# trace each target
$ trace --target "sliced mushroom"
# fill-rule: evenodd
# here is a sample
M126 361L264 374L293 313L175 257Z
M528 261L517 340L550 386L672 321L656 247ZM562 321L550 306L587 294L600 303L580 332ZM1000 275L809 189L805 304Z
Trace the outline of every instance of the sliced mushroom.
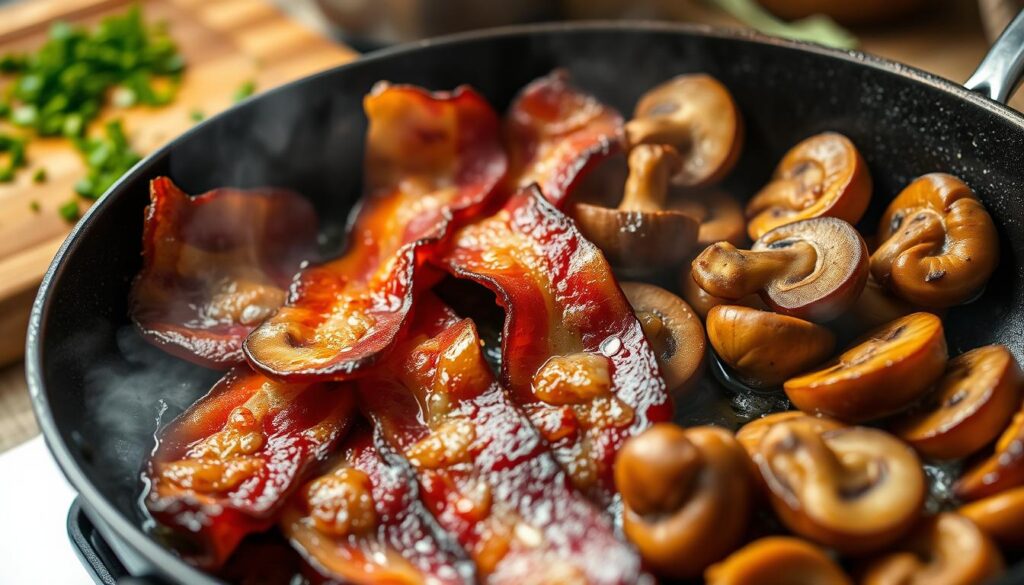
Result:
M853 585L853 581L840 568L822 549L798 538L779 536L760 538L738 550L721 562L711 566L705 573L706 585L761 585L767 583L778 585Z
M764 234L748 251L738 249L724 241L708 247L695 258L692 264L693 278L700 287L713 296L729 299L739 299L756 292L774 310L791 316L818 321L827 321L839 315L857 300L866 283L868 254L864 241L851 225L841 220L824 217L787 224Z
M925 307L943 308L963 303L978 295L996 268L999 254L998 237L991 217L967 185L955 177L942 173L931 173L918 178L909 185L892 201L881 220L878 237L881 244L871 257L871 271L875 278L907 301Z
M894 422L892 428L895 434L910 444L925 456L942 459L960 458L972 454L991 442L1007 426L1020 401L1019 390L1022 381L1020 369L1010 351L1003 345L991 345L969 351L949 361L945 374L925 401L922 409Z
M740 247L747 241L745 220L742 207L734 197L724 191L713 190L678 198L669 203L669 208L689 215L698 221L700 226L697 241L698 245L704 247L720 241L725 241Z
M856 224L866 211L870 198L872 186L869 171L858 150L848 138L835 132L826 132L806 139L790 149L776 168L772 181L759 191L747 204L748 230L751 239L756 239L776 227L804 219L826 216L834 217Z
M684 158L681 167L674 175L673 180L676 185L694 187L709 184L719 180L729 172L738 159L743 140L743 127L741 115L730 93L719 81L705 74L680 75L646 92L639 101L634 113L634 118L625 125L627 148L633 148L641 144L667 144L676 148Z
M739 305L759 309L767 310L767 307L757 294L752 294L737 300L729 300L711 295L702 289L692 277L692 269L687 265L681 273L679 285L684 299L702 318L706 318L709 311L714 307L720 305Z
M664 209L670 175L680 166L680 160L673 147L661 145L641 145L631 151L629 157L630 174L626 182L623 197L618 207L614 209L588 203L576 203L573 208L573 215L584 235L598 246L612 265L624 274L646 274L666 266L677 265L690 255L696 242L699 226L695 219L681 212Z
M1001 555L992 540L970 520L956 513L942 513L936 516L925 520L903 541L898 544L895 549L869 562L864 569L861 580L864 585L972 585L988 582L1004 572L1005 565Z
M750 456L754 456L761 440L767 434L769 430L777 424L798 421L802 424L810 425L811 429L818 433L847 426L842 422L826 417L812 416L796 410L773 413L749 422L738 429L735 436L737 440L747 451Z
M754 459L770 492L772 506L785 525L799 535L849 554L859 554L879 549L895 541L911 527L917 518L924 501L926 486L921 464L913 450L888 433L867 427L845 427L821 432L797 420L774 424L759 443Z
M858 336L868 331L904 316L922 310L917 307L896 296L876 281L869 275L863 290L860 295L847 312L840 316L835 323L835 328L845 334L852 336Z
M831 355L835 345L835 337L829 330L819 325L793 317L746 307L729 305L720 305L711 309L707 316L707 329L710 342L719 358L733 370L741 381L750 386L759 388L777 386L787 379L824 361Z
M964 473L954 485L953 490L955 495L964 500L975 500L993 495L1009 489L1024 486L1024 408L1015 414L1011 423L1002 433L996 443L992 454Z
M622 282L621 287L641 323L646 336L657 356L661 373L669 390L677 393L688 387L699 375L703 365L706 346L704 328L700 319L686 302L666 290L650 284L635 282Z
M973 521L978 527L1001 545L1013 549L1024 549L1024 487L1017 487L964 505L957 512Z
M659 575L674 578L695 578L709 565L724 557L740 543L747 526L750 512L751 484L746 453L727 430L711 426L686 429L662 422L627 441L618 454L615 469L615 480L623 500L623 532L637 547L645 562Z
M860 422L875 419L901 411L921 397L943 374L947 359L947 348L940 319L931 313L913 313L872 331L819 370L786 380L784 390L795 406L804 412L831 416L847 422Z

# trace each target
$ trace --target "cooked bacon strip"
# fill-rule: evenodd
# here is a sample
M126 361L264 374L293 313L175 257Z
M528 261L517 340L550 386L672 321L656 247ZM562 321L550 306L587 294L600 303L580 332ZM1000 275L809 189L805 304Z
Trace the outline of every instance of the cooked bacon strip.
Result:
M169 539L190 562L207 569L221 565L247 533L268 529L276 520L275 516L306 470L329 453L349 427L354 414L354 392L334 384L282 384L240 366L231 370L203 397L160 432L158 446L144 475L150 486L144 502L151 515L173 533Z
M615 492L612 477L613 458L624 441L652 424L670 419L671 405L654 356L638 322L599 250L579 233L574 223L551 205L535 188L515 194L496 215L459 230L444 260L452 274L473 280L491 289L507 312L502 339L502 378L514 402L523 408L544 437L552 444L557 459L568 470L576 486L604 505L610 502Z
M345 379L368 366L392 346L405 323L417 285L416 269L436 251L438 241L481 211L506 173L506 158L498 139L499 123L496 114L481 96L466 86L449 93L429 93L416 87L382 85L375 88L363 103L369 120L366 165L367 194L353 226L348 253L339 259L303 272L288 304L251 334L244 347L255 368L287 380Z
M614 537L613 528L602 512L575 490L537 432L499 386L483 358L480 339L471 319L458 321L435 297L417 298L415 323L406 341L399 345L385 366L357 382L363 407L392 448L403 454L415 469L423 500L439 522L464 547L474 561L482 581L493 584L544 583L577 583L602 584L637 583L641 563L632 548Z
M352 434L342 445L340 458L326 473L307 483L293 496L282 517L280 526L293 545L322 579L362 585L385 583L396 585L452 585L474 583L472 564L438 527L417 497L414 478L407 467L389 464L379 454L367 429L360 429Z
M563 205L576 181L592 166L621 149L623 137L623 120L618 112L571 85L567 71L556 70L550 74L534 81L523 89L510 107L505 124L508 148L510 152L510 173L515 191L536 183L550 202L559 207Z
M287 191L219 189L194 197L185 194L166 176L151 181L151 202L146 211L143 241L143 268L134 283L132 293L132 316L145 338L177 356L210 367L226 367L243 361L242 343L251 330L284 303L287 286L303 261L315 257L317 224L313 207L303 198Z

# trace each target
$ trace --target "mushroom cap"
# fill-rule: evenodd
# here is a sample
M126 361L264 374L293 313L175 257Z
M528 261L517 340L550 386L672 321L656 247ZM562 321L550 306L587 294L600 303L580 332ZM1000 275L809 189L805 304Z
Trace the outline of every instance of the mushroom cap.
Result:
M780 279L770 282L762 292L762 299L776 311L789 315L816 321L826 321L835 318L856 302L866 283L868 272L868 254L866 244L853 226L842 220L829 217L821 217L780 226L766 233L753 244L751 251L780 250L800 240L811 245L817 255L813 272L795 282Z
M702 247L721 241L727 241L736 246L743 246L747 241L745 217L741 205L732 195L720 190L711 190L674 199L668 205L669 209L682 212L695 218L700 225L697 242Z
M892 431L925 456L941 459L961 458L972 454L991 442L1008 424L1019 404L1019 388L1022 381L1020 369L1010 351L1003 345L989 345L969 351L950 360L944 375L935 388L924 400L922 408L893 422Z
M772 536L759 539L738 550L722 561L708 568L705 574L706 585L754 585L764 583L773 583L777 585L799 585L804 584L827 585L854 585L852 581L832 559L820 548L801 539L783 536Z
M692 217L676 211L626 211L577 202L572 209L572 215L584 236L600 248L609 262L623 275L644 275L661 268L678 265L688 258L696 242L699 225Z
M676 392L686 388L700 374L704 361L706 345L704 329L700 319L692 308L679 297L655 285L636 282L621 282L620 286L644 327L649 341L657 356L661 373L669 390Z
M615 479L623 499L623 532L637 547L646 564L659 575L684 579L698 577L708 565L722 558L741 542L748 523L750 512L751 484L746 453L727 430L709 426L684 429L668 423L661 423L628 440L619 451L615 468Z
M742 306L720 305L709 310L707 317L708 337L718 357L731 368L743 382L754 387L766 387L777 386L787 379L820 363L830 356L835 346L835 337L828 329L805 320Z
M922 396L943 373L947 359L947 350L941 320L933 314L920 312L900 318L865 335L831 361L815 371L787 380L784 385L785 392L796 407L807 413L822 414L849 422L858 422L875 419L903 410Z
M966 517L972 521L984 532L1003 546L1013 549L1024 549L1024 487L1017 487L967 504L958 509L957 513Z
M899 538L914 524L924 503L926 484L920 461L912 449L884 431L866 427L845 427L819 432L800 422L781 422L771 427L760 442L754 459L770 492L773 508L786 526L799 535L849 554L859 554L882 548Z
M770 230L785 224L814 217L829 216L838 218L853 224L858 222L866 210L871 196L872 184L868 169L858 150L848 138L835 132L825 132L805 139L789 150L777 166L771 181L748 202L745 213L749 219L748 230L751 239L756 239Z
M968 301L981 291L998 264L999 251L998 236L991 217L967 185L952 175L941 173L931 173L920 177L907 186L890 204L881 220L878 235L880 245L871 258L871 270L874 277L901 297L919 306L939 308L948 307Z
M964 584L985 583L1004 572L1005 566L1002 556L990 538L969 519L956 513L946 512L922 521L893 551L888 552L869 562L863 570L861 583L865 585L887 585L895 583L924 585L935 583Z
M634 118L625 125L627 147L631 148L639 144L668 144L673 146L683 155L683 167L672 179L676 185L695 187L710 184L719 180L729 172L738 160L743 140L743 123L739 110L727 88L711 76L704 74L688 74L678 76L655 87L644 94L636 106Z
M1016 412L1010 424L1002 433L996 443L993 453L963 473L953 487L954 494L964 500L975 500L993 495L1002 491L1024 485L1024 408Z

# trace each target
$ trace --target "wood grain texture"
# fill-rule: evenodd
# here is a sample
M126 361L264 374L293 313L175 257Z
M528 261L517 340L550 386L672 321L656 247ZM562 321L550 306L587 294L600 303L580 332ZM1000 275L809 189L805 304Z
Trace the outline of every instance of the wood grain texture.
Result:
M350 60L357 56L351 50L333 43L288 18L266 0L149 0L142 5L148 22L166 21L188 64L177 99L165 108L107 109L103 118L121 117L132 142L141 153L147 153L169 141L194 124L190 114L196 110L208 116L230 107L238 86L251 79L261 91ZM85 172L80 156L65 139L49 138L30 141L28 151L29 168L18 173L15 182L0 185L0 350L0 365L21 357L25 326L33 291L70 227L57 213L57 208L72 197L74 184ZM90 25L107 15L128 9L133 0L31 0L0 10L0 50L28 50L42 43L52 22L60 20ZM36 168L45 168L48 181L40 185L31 181Z

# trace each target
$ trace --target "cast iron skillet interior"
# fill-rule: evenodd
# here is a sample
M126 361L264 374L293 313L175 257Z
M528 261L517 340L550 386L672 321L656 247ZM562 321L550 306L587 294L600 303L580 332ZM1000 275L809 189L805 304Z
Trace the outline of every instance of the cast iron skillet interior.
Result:
M639 94L655 84L679 73L707 72L725 83L737 100L746 121L747 146L726 187L745 198L766 181L777 159L795 142L820 131L833 130L847 134L864 154L874 180L874 203L864 226L871 234L882 207L914 177L932 171L947 171L964 179L981 197L1001 230L1003 260L982 298L953 312L945 322L951 355L987 343L1007 343L1019 360L1024 358L1024 293L1020 257L1024 250L1024 116L926 73L860 54L690 26L600 23L522 27L468 35L383 52L266 93L198 126L137 166L80 222L50 268L34 308L28 343L27 369L35 407L46 440L92 514L166 577L200 583L206 579L141 532L139 471L152 448L154 431L205 392L219 374L181 362L145 344L129 325L126 305L130 282L139 267L143 208L148 202L148 180L167 174L190 194L222 186L253 187L269 185L295 189L314 201L323 223L325 252L336 253L347 215L359 194L365 122L360 100L379 79L445 89L470 83L502 111L522 85L556 67L567 67L577 83L628 115Z

